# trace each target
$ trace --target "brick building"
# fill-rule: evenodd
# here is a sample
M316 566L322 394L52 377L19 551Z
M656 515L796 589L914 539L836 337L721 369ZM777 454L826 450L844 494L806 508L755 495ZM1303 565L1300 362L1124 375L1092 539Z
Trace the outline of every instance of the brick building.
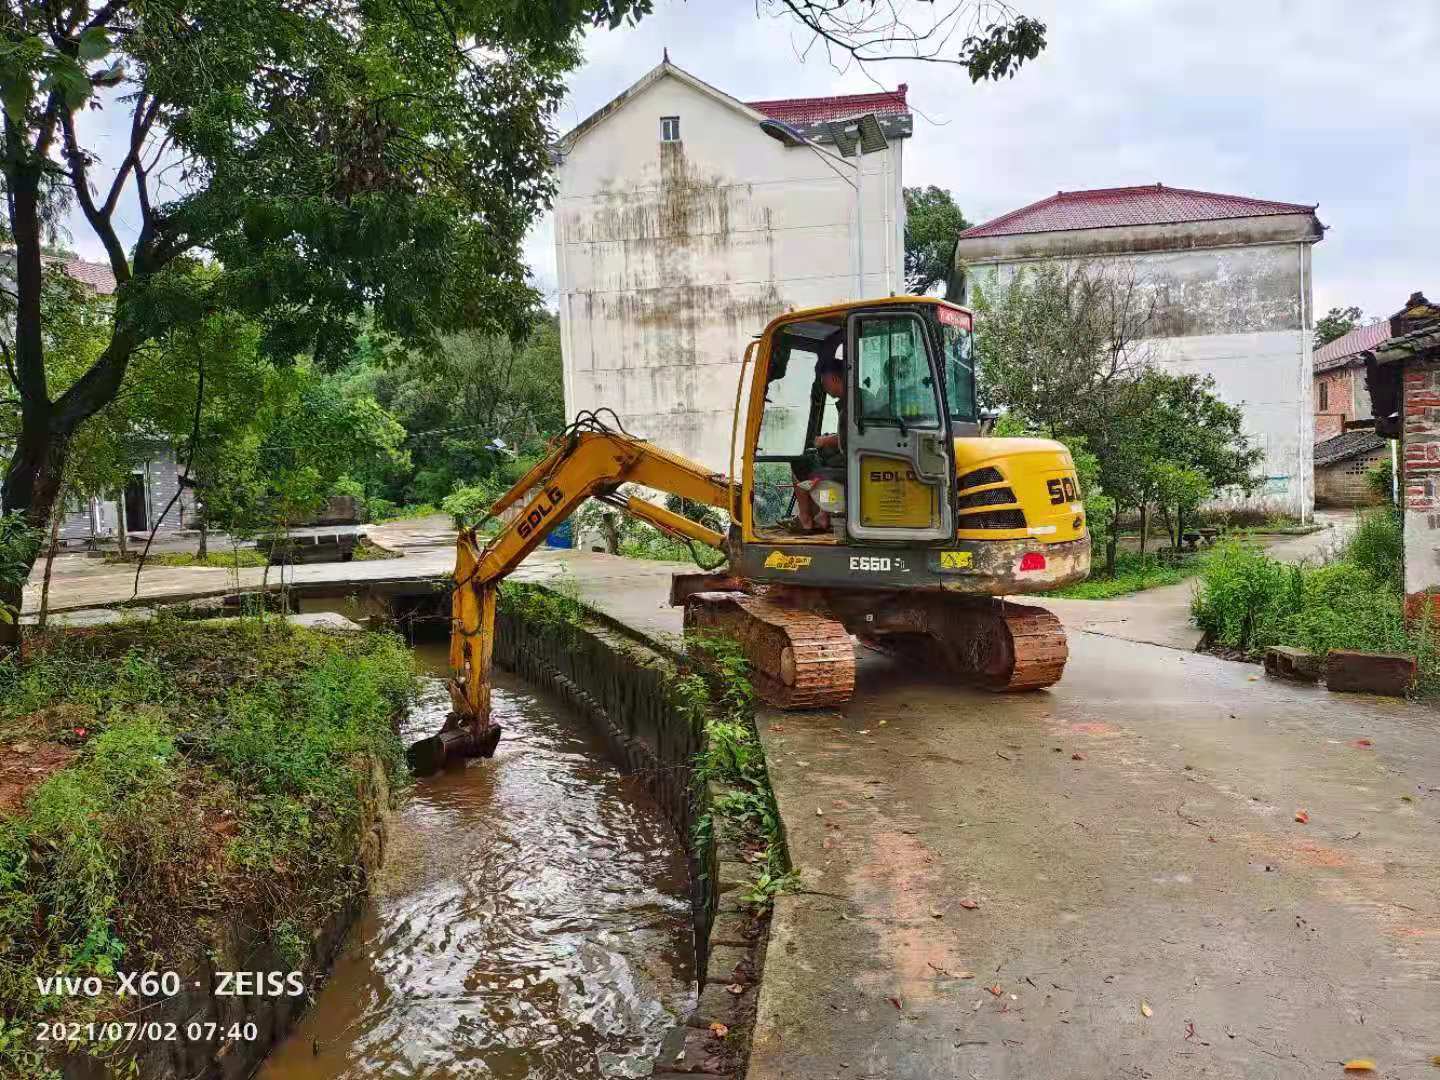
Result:
M1440 308L1417 291L1388 323L1390 336L1366 355L1367 380L1376 418L1376 431L1382 436L1401 439L1401 485L1405 517L1404 587L1408 596L1440 593Z
M1314 350L1314 368L1315 438L1317 443L1343 434L1347 422L1371 418L1372 414L1370 399L1364 376L1364 354L1391 336L1388 321L1379 320L1368 325L1360 327Z
M1389 441L1369 429L1351 430L1315 443L1315 499L1317 507L1332 508L1358 507L1378 504L1384 500L1374 489L1369 478L1371 471L1390 458Z

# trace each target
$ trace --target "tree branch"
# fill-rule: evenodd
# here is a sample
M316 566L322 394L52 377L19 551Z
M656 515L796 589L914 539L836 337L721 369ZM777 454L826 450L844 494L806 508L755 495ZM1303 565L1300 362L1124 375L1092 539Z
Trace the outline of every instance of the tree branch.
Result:
M90 190L84 151L79 146L72 113L67 109L62 109L60 118L64 137L64 151L72 173L72 187L87 219L106 249L118 284L130 281L131 269L122 244L114 229L110 211L97 207Z
M141 164L141 152L146 138L159 110L159 101L152 99L147 102L143 91L137 99L132 115L131 137L129 151L116 174L101 210L107 218L111 216L122 192L127 177L132 169L143 179L143 172ZM143 181L141 203L147 218L149 217L148 193L143 192Z

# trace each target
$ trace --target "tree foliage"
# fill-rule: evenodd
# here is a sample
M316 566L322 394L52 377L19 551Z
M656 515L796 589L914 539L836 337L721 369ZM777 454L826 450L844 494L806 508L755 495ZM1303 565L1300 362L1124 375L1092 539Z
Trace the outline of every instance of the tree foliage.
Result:
M795 21L810 37L800 54L807 57L814 48L823 51L833 65L842 68L853 62L864 65L896 59L951 65L965 69L972 82L1012 77L1025 62L1035 59L1045 47L1047 29L1044 23L1018 13L998 0L761 0L761 10Z
M1160 510L1172 524L1172 538L1179 543L1186 515L1223 489L1249 489L1261 453L1244 434L1242 411L1218 398L1211 376L1175 375L1155 367L1145 337L1153 307L1143 280L1113 269L1048 264L1017 275L990 300L981 300L977 327L981 391L988 403L1007 410L1006 430L1022 430L1056 437L1094 459L1082 481L1092 536L1107 548L1107 565L1114 571L1118 535L1112 524L1121 513Z
M947 189L932 186L904 188L906 212L905 235L905 271L907 292L919 295L927 294L935 285L945 283L951 275L956 236L970 225Z
M517 342L503 335L462 334L446 337L434 352L385 356L367 349L346 372L347 393L375 397L410 434L411 462L384 475L368 477L366 495L397 503L440 503L459 486L472 485L499 473L508 476L514 471L503 466L515 455L528 456L565 425L564 400L558 320L548 313L538 313L527 336Z
M1332 307L1326 314L1316 321L1314 333L1314 343L1317 347L1322 346L1345 335L1360 326L1364 318L1363 310L1357 306Z

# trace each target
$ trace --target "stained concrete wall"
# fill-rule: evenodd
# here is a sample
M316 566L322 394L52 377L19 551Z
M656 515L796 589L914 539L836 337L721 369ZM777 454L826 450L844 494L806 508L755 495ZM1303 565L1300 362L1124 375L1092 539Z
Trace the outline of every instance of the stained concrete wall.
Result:
M1021 270L1051 262L1072 266L1081 264L1137 282L1154 306L1147 344L1155 361L1170 372L1213 375L1219 397L1243 410L1245 431L1262 451L1263 483L1254 495L1226 494L1220 504L1273 510L1308 519L1313 509L1312 321L1310 247L1319 234L1312 215L1281 215L1221 223L1103 229L959 241L955 295L972 306L982 296L995 297ZM1252 222L1255 242L1206 245L1246 238L1245 222Z
M612 407L631 431L725 472L741 357L746 345L770 319L786 310L853 298L855 290L852 249L855 196L852 187L809 148L787 148L759 131L753 118L673 76L664 75L587 128L564 152L555 211L560 313L567 411ZM863 158L864 292L875 296L900 291L903 284L902 142L893 140L886 151ZM660 117L679 116L681 141L660 142Z

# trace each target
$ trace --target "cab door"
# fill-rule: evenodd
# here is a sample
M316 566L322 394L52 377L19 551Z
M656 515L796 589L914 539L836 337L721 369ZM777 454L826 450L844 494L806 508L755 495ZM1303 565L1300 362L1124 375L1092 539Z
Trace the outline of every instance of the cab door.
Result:
M939 371L924 321L916 312L890 310L851 314L847 322L846 354L848 358L846 426L847 462L847 529L853 539L881 541L927 541L954 537L950 494L953 490L954 462L940 389Z

